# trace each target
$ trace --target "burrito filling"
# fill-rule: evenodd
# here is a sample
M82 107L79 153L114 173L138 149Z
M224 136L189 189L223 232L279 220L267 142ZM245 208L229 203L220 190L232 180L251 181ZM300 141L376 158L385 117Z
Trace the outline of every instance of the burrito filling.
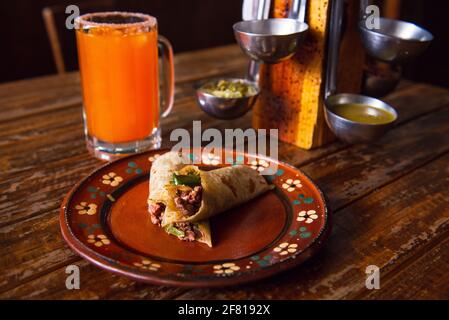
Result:
M184 215L188 217L194 215L199 209L201 205L203 187L202 189L200 176L194 172L189 172L188 174L182 175L174 173L171 182L172 185L179 186L176 190L176 195L173 200L176 206L181 212ZM185 241L193 241L202 236L201 232L194 223L184 222L179 222L164 227L167 232ZM166 206L164 203L158 202L149 204L149 211L152 223L156 225L161 226Z
M153 203L149 204L149 208L148 209L150 214L151 222L156 225L161 226L162 218L163 214L165 210L165 206L163 203L157 202L159 203Z
M194 215L198 210L201 205L202 191L202 186L197 186L192 189L188 190L182 190L178 189L176 193L174 200L176 207L180 210L182 214L188 217Z
M178 237L180 240L187 241L194 241L197 239L202 237L202 233L201 232L194 223L184 222L178 222L180 223L175 223L171 225L166 226L165 229L168 233Z
M189 217L193 215L197 212L201 205L203 187L202 189L200 176L195 172L189 172L183 176L174 172L173 177L171 184L179 186L176 191L176 195L173 200L176 206L181 212L184 216Z

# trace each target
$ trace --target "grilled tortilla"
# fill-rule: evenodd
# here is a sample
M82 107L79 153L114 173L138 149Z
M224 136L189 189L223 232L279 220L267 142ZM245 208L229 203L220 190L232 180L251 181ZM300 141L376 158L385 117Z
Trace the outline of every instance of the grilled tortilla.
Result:
M177 223L173 221L172 223L162 223L169 197L165 187L171 183L173 173L185 167L189 160L183 157L182 155L175 152L168 152L156 159L152 165L150 175L150 189L148 203L151 220L153 223L163 227L166 232L175 236L182 240L191 241L196 241L204 243L212 248L211 233L208 220L202 221L198 221L191 223Z
M163 195L166 208L162 221L162 225L184 222L194 222L208 219L213 216L240 205L273 188L256 170L244 165L239 165L226 167L210 171L203 171L192 165L188 165L174 173L171 183L165 186ZM189 181L190 185L185 185L174 183L178 180L184 181ZM195 175L199 179L194 179Z

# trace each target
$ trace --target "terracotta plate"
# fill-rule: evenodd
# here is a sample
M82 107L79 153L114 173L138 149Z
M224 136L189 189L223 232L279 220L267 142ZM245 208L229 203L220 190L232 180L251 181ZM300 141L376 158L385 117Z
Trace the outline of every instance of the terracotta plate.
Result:
M147 208L150 167L155 158L166 151L159 150L130 156L108 164L100 168L83 180L67 195L61 208L60 223L63 236L72 249L91 262L105 269L145 282L164 285L189 286L193 287L234 285L267 277L300 264L318 250L329 233L329 214L323 194L311 180L300 171L292 166L279 162L276 174L266 178L277 188L245 204L211 219L212 236L214 247L210 248L204 244L183 242L150 223ZM262 171L272 159L242 154L234 154L232 161L238 163L249 160L253 169ZM206 157L199 166L206 170L216 168L214 157Z

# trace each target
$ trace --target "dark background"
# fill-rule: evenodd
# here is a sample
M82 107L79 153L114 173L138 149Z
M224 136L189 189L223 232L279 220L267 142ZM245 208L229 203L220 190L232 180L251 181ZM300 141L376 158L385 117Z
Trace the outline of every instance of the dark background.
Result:
M158 18L159 32L169 38L176 52L192 50L233 43L232 24L240 20L242 0L117 0L113 9L148 13ZM59 0L0 0L0 33L1 37L0 82L56 73L53 58L41 12L44 7L57 5L64 7L70 4L82 5L93 1ZM448 54L449 30L449 0L402 0L401 19L411 21L423 26L435 35L435 39L427 52L405 68L405 76L410 79L449 87L449 67ZM57 25L62 27L58 29L67 69L77 70L76 46L74 32L65 29L65 13L56 18Z

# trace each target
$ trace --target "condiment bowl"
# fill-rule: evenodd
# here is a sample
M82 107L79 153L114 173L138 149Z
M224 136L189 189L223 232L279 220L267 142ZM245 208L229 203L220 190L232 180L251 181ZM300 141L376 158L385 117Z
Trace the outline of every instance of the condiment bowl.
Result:
M244 53L254 60L272 64L277 63L290 58L295 54L297 48L303 40L309 27L306 23L293 19L283 18L281 19L251 20L238 22L233 26L235 37L237 41Z
M433 35L428 31L412 23L403 21L384 18L379 18L379 29L368 29L365 21L360 21L359 28L362 42L368 54L374 58L387 62L403 62L418 56L425 51L433 39Z
M228 78L226 79L216 79L201 83L196 86L197 101L202 110L211 116L219 119L228 120L240 117L247 113L253 106L259 94L259 86L254 82L247 80L235 78ZM243 82L251 86L256 90L254 95L237 98L228 98L218 97L206 92L202 91L201 88L205 84L219 81L220 80L224 80L232 82Z
M384 102L378 99L366 96L354 94L343 93L329 96L325 101L325 118L328 125L332 132L341 140L348 143L355 143L370 142L379 138L389 129L390 129L397 118L397 113L395 109ZM349 120L335 113L335 106L344 104L361 104L385 110L393 115L394 119L390 122L382 124L368 124Z

